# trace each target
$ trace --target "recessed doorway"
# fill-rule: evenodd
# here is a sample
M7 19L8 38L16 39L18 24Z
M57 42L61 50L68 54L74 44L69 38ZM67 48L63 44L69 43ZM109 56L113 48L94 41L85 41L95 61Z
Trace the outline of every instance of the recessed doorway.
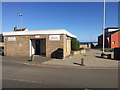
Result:
M41 55L46 56L46 39L44 38L40 39L31 39L30 42L30 56L33 55Z
M39 39L35 41L36 46L35 44L36 47L35 54L36 55L40 55L40 40Z

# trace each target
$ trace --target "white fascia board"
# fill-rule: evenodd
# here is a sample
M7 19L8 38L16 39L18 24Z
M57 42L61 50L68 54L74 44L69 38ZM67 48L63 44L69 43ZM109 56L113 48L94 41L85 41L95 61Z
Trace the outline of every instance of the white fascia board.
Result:
M118 29L108 29L108 33L109 32L120 30Z
M66 35L67 35L71 37L78 38L76 36L72 34L67 31L66 30Z
M7 32L3 32L3 36L8 36L21 35L37 35L42 34L40 35L51 34L64 34L69 36L72 37L76 38L76 36L70 33L64 29L59 29L55 30L44 30L30 31L19 31Z

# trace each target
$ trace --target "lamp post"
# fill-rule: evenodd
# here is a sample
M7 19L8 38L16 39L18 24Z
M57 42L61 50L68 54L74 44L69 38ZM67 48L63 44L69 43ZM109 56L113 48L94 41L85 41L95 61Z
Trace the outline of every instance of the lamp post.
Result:
M103 19L103 54L104 52L105 40L105 0L104 1L104 6Z
M19 14L19 15L21 18L21 32L22 30L22 14Z

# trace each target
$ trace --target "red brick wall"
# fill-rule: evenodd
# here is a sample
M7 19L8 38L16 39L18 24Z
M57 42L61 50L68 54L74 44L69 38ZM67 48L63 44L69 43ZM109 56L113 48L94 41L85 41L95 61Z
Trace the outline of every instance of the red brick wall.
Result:
M98 45L99 47L103 47L103 35L102 35L98 37ZM110 45L109 45L107 37L105 37L105 47L110 47Z
M98 37L98 46L101 47L102 47L103 40L103 36L102 35Z
M120 47L120 31L117 32L111 35L111 48ZM115 43L116 44L113 44L113 40Z
M118 33L118 47L120 47L120 30Z

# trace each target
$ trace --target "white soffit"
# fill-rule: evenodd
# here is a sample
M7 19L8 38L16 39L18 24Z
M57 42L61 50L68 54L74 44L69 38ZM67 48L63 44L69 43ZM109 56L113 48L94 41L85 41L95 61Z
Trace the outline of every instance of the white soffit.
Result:
M72 37L76 38L76 36L70 33L64 29L58 29L54 30L42 30L28 31L19 31L7 32L3 32L3 36L9 36L22 35L39 35L52 34L64 34L69 36Z

